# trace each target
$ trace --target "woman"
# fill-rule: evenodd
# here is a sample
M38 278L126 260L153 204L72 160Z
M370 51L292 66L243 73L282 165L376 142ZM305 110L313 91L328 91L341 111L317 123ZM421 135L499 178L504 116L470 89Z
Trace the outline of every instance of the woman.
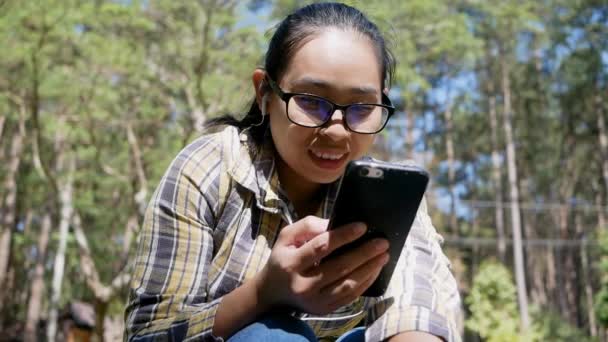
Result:
M349 161L364 156L393 111L387 96L394 61L377 27L356 9L342 4L325 3L307 6L290 15L280 23L270 42L263 69L255 70L252 77L256 97L247 115L239 121L229 117L213 121L210 126L226 126L218 132L201 137L181 151L163 178L148 207L135 266L126 318L128 338L134 340L180 340L185 339L243 341L311 341L340 337L340 341L414 341L460 340L457 327L460 301L455 282L439 244L439 239L422 204L386 295L380 298L360 297L388 260L386 240L374 240L347 254L319 262L322 258L338 247L354 240L366 232L364 223L354 223L332 231L325 231L336 193L336 183Z

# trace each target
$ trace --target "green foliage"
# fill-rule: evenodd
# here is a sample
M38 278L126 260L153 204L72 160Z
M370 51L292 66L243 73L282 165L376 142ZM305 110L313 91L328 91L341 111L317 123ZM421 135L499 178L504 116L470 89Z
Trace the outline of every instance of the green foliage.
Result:
M490 261L486 261L481 265L477 274L474 279L470 294L465 301L471 311L471 315L465 324L467 328L478 333L483 338L490 342L525 341L519 333L519 318L517 308L516 290L510 272L501 264Z
M539 308L531 305L530 312L533 323L529 331L524 334L519 333L519 319L517 307L516 289L510 271L502 264L491 261L485 261L481 266L473 281L473 286L469 295L466 300L472 315L466 322L466 327L480 335L484 340L493 341L594 341L584 332L567 322L553 311Z
M20 114L26 119L26 140L18 177L18 221L30 210L33 216L32 225L27 232L14 234L12 267L19 269L31 267L39 237L41 216L48 211L52 213L55 231L60 218L58 197L48 179L43 177L41 165L45 167L60 187L68 178L66 159L75 158L73 206L82 219L82 224L100 280L107 286L124 267L124 245L127 221L134 216L141 223L141 212L171 160L183 146L199 134L200 124L204 119L230 112L235 113L244 109L244 101L253 95L249 77L261 55L261 34L250 26L238 24L243 13L237 2L111 1L45 0L29 2L0 1L0 44L3 48L0 64L0 115L7 118L0 140L0 177L4 181L5 160ZM61 304L77 299L92 300L94 296L86 284L80 269L80 251L71 234L68 241ZM58 236L54 232L49 247L45 281L49 289ZM114 294L120 298L112 302L111 313L117 313L126 293L122 290ZM25 317L25 301L12 310L14 317ZM30 272L20 272L17 281L29 284ZM36 147L39 151L41 166L37 163ZM134 141L129 140L129 128L133 131ZM27 299L27 288L22 296Z
M556 313L550 310L544 310L537 307L532 307L530 311L532 317L534 321L534 327L537 333L536 341L566 341L589 342L596 340L590 337L583 331L567 322Z

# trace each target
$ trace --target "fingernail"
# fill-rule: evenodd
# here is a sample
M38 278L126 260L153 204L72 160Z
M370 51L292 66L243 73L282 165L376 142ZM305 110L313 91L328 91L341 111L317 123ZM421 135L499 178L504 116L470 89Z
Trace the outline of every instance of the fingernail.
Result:
M389 245L387 240L383 239L377 239L375 243L375 249L379 251L382 251L388 249Z
M382 264L385 265L389 262L390 258L388 254L385 254L383 258Z
M357 223L355 229L356 234L359 235L360 235L366 232L367 228L365 224L363 223Z

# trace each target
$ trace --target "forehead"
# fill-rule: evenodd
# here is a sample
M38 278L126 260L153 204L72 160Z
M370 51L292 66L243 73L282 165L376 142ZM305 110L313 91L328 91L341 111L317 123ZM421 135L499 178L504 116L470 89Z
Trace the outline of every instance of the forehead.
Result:
M336 88L371 87L381 91L381 69L380 60L373 43L369 38L356 32L336 29L329 29L317 34L300 46L294 53L280 83L289 84L305 78L320 80Z

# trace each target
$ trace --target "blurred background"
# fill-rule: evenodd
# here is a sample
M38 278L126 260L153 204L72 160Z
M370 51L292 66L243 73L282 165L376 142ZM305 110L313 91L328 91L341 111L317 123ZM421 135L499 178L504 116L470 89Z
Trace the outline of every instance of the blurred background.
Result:
M441 234L464 300L465 341L607 341L608 315L608 196L608 2L604 0L396 0L350 2L366 12L385 31L399 64L390 95L399 110L378 138L372 154L385 160L415 159L434 175L427 195L433 222ZM0 0L0 323L0 340L122 340L123 314L132 255L145 206L170 161L183 146L200 135L204 120L225 113L244 114L253 96L250 74L260 64L273 26L292 9L310 2L289 0L110 1Z

